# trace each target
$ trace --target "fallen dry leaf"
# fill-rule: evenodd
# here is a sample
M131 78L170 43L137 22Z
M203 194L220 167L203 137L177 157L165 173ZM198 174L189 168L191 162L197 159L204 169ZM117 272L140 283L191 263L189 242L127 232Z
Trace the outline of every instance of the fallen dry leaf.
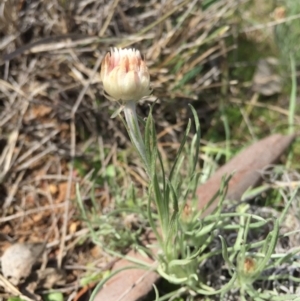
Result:
M49 185L49 190L52 195L55 195L57 193L58 189L57 185L52 183L52 184Z
M259 60L253 79L253 85L252 87L254 91L266 96L270 96L275 94L281 92L282 88L282 81L280 77L274 70L274 65L275 67L278 63L275 59L271 58L267 58L269 59L263 59Z
M35 273L37 273L38 283L38 287L45 289L50 289L58 285L64 285L66 282L66 274L64 270L50 267L43 270L40 270Z
M70 234L74 234L77 230L77 228L79 224L78 222L71 222L69 226L69 232Z
M35 119L46 116L47 115L52 111L52 107L44 105L38 105L32 108L32 113Z
M147 294L153 287L153 285L160 277L155 271L155 263L152 258L144 256L140 253L136 251L132 250L127 254L128 258L133 258L138 261L145 262L145 263L153 266L153 269L147 270L136 268L123 270L122 272L118 273L106 283L102 290L97 295L94 300L99 301L105 300L106 301L132 301L137 300L141 297ZM133 263L126 259L120 259L113 267L113 271L129 266L134 266ZM145 244L154 243L154 236L151 232L146 239L142 242ZM153 249L153 253L158 250Z
M17 285L24 280L30 275L33 264L39 259L43 252L45 248L45 243L17 243L12 245L7 249L5 251L1 258L2 272L5 278L7 278L12 284Z
M58 184L58 195L55 201L57 203L64 202L65 200L68 188L68 182L63 182ZM75 193L75 185L73 182L71 189L70 198L74 198L76 194Z
M247 189L258 184L261 179L261 171L268 166L276 161L289 146L295 138L293 135L285 136L278 134L273 135L265 138L251 145L231 159L230 161L220 168L217 171L205 184L200 186L197 191L197 195L199 196L198 209L200 210L204 208L209 200L211 200L220 187L223 177L233 174L228 186L227 199L234 200L239 200ZM212 205L204 212L204 215L211 213L216 207L218 203L218 199L216 199Z

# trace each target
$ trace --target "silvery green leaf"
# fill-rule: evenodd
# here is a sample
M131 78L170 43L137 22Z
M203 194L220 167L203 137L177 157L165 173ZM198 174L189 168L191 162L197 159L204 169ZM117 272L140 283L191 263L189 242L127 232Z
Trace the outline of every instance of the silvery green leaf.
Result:
M114 112L111 116L110 118L113 119L119 115L123 110L124 109L124 105L121 106L116 110Z

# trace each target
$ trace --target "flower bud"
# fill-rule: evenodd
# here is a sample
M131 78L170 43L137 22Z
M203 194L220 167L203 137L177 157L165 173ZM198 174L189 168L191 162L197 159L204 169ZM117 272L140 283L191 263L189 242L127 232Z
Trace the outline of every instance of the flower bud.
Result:
M150 87L150 77L149 72L144 60L143 60L139 51L135 49L124 49L112 48L110 52L106 54L101 65L101 78L104 90L108 95L109 100L111 98L117 101L127 102L128 101L139 101L142 97L147 96L151 93Z

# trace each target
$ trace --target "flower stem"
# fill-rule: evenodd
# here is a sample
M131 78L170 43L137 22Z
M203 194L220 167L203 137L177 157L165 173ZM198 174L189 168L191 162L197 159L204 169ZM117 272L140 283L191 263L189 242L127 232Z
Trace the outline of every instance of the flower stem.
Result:
M137 117L136 110L136 102L134 101L128 101L124 107L124 112L126 121L128 128L128 132L131 139L139 154L143 161L147 173L151 180L151 172L150 165L147 159L145 146L140 130Z

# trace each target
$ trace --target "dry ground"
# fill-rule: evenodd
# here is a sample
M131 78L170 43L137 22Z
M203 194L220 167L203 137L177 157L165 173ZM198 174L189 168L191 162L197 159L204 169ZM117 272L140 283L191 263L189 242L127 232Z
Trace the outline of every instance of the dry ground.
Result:
M225 43L225 38L231 37L238 27L240 8L246 1L217 1L210 7L207 1L173 0L168 1L90 0L71 1L67 0L7 0L0 3L0 196L1 207L0 228L0 254L13 242L39 242L47 240L46 256L42 263L48 267L56 267L56 287L65 293L66 298L75 299L80 296L82 285L79 280L86 272L89 263L96 262L99 269L109 269L113 259L91 243L87 237L88 231L77 210L75 187L79 183L84 203L91 205L91 190L95 186L95 201L105 207L113 202L107 181L94 186L95 172L97 177L103 178L109 165L119 166L131 174L134 180L141 186L145 185L144 175L133 157L129 156L130 165L119 159L117 149L126 150L128 139L121 122L108 118L116 107L103 98L98 71L103 56L110 46L133 46L142 50L149 64L155 97L159 99L156 111L161 142L167 148L166 157L176 147L181 130L189 116L187 103L192 101L198 111L205 133L214 122L210 116L217 110L219 95L224 95L237 84L221 77L221 72L228 72L227 55L237 45ZM101 168L96 168L93 164L100 151ZM140 114L145 115L148 110L147 104L141 104ZM53 287L39 284L39 293Z

